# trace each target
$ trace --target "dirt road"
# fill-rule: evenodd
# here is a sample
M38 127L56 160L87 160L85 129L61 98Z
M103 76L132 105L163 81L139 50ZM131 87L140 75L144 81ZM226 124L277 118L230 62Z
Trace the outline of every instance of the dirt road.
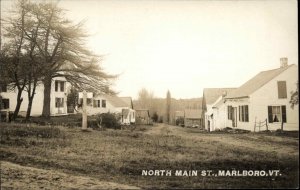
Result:
M76 176L67 174L53 170L49 170L41 169L25 166L23 166L9 162L1 161L1 189L50 189L97 189L139 189L138 187L130 186L116 183L112 182L100 181L98 179L82 176Z
M208 142L216 144L221 144L231 146L235 146L245 148L250 148L259 151L273 152L275 151L282 155L287 154L299 154L295 150L293 146L289 147L288 145L295 145L295 139L291 138L286 138L281 136L261 134L257 133L235 134L223 133L225 134L215 133L210 133L201 131L197 128L186 128L164 124L160 123L153 126L150 130L146 132L146 134L153 135L173 135L179 137L183 139L191 139L196 142L199 141L204 142Z

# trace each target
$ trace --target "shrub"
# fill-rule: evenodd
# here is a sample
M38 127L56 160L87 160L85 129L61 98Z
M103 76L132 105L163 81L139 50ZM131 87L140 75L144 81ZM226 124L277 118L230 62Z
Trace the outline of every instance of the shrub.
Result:
M88 127L92 128L98 130L96 129L101 129L101 127L108 128L117 129L121 129L121 125L119 121L119 116L118 114L110 113L102 113L94 116L89 117L88 120Z
M177 126L180 125L180 126L184 124L184 118L182 117L178 118L177 118L175 122Z
M120 123L118 119L118 115L117 114L107 113L103 113L102 115L101 113L102 123L101 123L104 127L108 128L121 129L121 127Z
M163 123L163 118L164 120L163 116L160 116L158 121L159 123Z

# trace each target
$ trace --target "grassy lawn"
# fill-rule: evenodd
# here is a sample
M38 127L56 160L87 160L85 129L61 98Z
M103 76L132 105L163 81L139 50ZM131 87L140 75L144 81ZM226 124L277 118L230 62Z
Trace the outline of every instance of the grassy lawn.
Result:
M1 123L1 144L0 155L2 161L6 161L25 166L57 171L74 176L83 176L95 179L146 188L247 188L281 188L285 187L292 188L298 187L299 158L298 143L299 139L296 133L286 135L271 133L224 134L220 133L210 133L200 132L196 129L190 129L164 125L144 126L139 126L132 130L117 130L109 129L102 131L82 132L79 128L57 127L46 127L33 125L29 127L24 124L7 124ZM210 176L142 176L142 170L156 170L211 170L215 171L222 170L280 170L281 176L256 177Z

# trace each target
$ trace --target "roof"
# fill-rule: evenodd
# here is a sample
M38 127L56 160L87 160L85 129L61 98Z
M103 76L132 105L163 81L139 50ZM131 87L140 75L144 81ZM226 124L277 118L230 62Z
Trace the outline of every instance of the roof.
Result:
M121 98L116 96L112 96L106 95L105 96L107 99L113 106L118 107L128 107L132 108L131 103L129 104Z
M122 109L122 114L123 116L127 116L129 113L129 109Z
M228 93L227 94L237 89L235 88L204 88L203 93L203 97L205 97L205 100L206 104L213 104L219 97L223 95L224 92Z
M238 98L247 97L254 92L270 81L277 76L289 68L296 65L293 64L288 66L276 69L271 70L263 71L259 73L234 91L230 92L226 97L226 99Z
M132 98L130 97L120 97L120 99L124 101L127 105L129 107L133 109L133 107Z
M136 112L149 112L149 110L147 109L136 109L135 108Z
M150 114L148 109L136 109L135 112L136 110L136 115L139 116L146 116L150 117Z
M175 117L184 117L184 111L175 111Z
M185 112L185 118L196 119L200 119L202 114L202 111L199 109L187 109L183 112Z

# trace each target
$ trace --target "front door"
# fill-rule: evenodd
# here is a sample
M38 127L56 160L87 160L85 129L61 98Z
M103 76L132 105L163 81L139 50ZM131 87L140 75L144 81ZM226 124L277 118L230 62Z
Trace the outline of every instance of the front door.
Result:
M232 127L237 127L237 107L232 107Z

